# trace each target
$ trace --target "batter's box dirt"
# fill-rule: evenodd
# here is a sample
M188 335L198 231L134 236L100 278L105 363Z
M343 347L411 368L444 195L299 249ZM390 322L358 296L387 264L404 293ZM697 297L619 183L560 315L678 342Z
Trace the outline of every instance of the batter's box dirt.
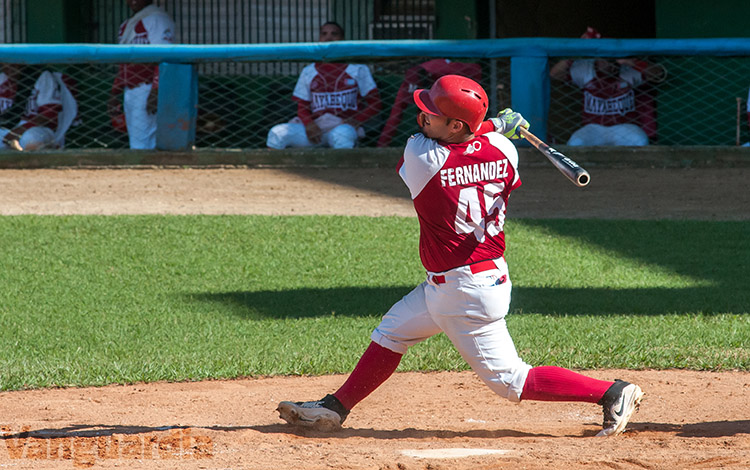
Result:
M750 390L750 374L738 372L650 371L603 370L586 373L600 379L620 378L640 384L647 395L638 413L633 417L628 431L618 438L594 438L601 425L601 407L592 404L531 402L513 403L496 397L471 372L397 373L352 412L343 431L327 434L284 425L275 411L276 404L287 398L315 398L341 385L345 376L283 377L190 383L162 383L80 389L59 389L0 393L3 426L0 447L0 466L11 468L130 468L345 469L483 469L616 468L621 469L750 468L750 420L746 399Z
M342 431L328 435L291 427L279 420L275 408L280 400L316 399L342 385L344 376L282 377L189 383L160 383L80 389L55 389L0 393L0 467L18 469L60 468L301 469L461 470L494 469L621 469L750 468L750 372L726 372L600 370L585 373L600 379L620 378L639 384L647 395L624 435L616 438L595 438L602 419L600 406L580 403L512 402L495 397L471 372L398 373L355 408ZM281 214L413 215L407 191L392 169L306 170L74 170L0 170L0 214L83 214L196 213ZM750 220L750 193L746 189L750 169L589 169L593 182L584 189L574 187L553 168L522 169L523 186L513 194L509 217Z

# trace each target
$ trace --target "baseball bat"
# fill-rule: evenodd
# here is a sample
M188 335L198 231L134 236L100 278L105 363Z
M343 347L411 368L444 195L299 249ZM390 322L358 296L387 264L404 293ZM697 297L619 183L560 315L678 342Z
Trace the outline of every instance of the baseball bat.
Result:
M588 172L571 159L548 145L525 128L519 127L519 131L522 136L537 149L548 158L553 165L565 176L578 187L583 187L589 184L590 180L590 176Z

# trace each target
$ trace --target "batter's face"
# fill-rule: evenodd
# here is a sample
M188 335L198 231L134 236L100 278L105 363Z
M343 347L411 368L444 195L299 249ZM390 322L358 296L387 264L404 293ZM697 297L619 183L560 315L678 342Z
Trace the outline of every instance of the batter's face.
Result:
M344 39L343 34L340 28L333 24L327 24L321 27L319 35L319 42L326 42L339 41Z
M459 120L446 117L429 114L421 111L417 116L417 122L422 132L422 134L429 138L449 143L459 143L469 139L471 135L466 133L466 124Z
M153 0L127 0L127 2L133 12L136 13L152 3Z

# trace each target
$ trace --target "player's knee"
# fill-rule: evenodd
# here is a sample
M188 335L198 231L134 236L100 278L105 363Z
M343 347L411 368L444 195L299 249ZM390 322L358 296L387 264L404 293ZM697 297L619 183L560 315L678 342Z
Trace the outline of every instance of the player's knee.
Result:
M584 146L588 144L582 135L582 132L578 131L572 134L567 143L567 145L572 146Z
M621 132L618 134L617 145L628 146L645 146L649 144L648 135L640 127L634 124L626 124L621 127Z
M330 131L329 139L329 143L332 148L354 148L357 141L357 131L353 126L346 124L342 124Z
M25 150L30 151L53 147L54 145L54 133L51 129L44 127L32 127L25 131L20 138L19 141L20 146Z
M284 124L277 124L270 129L268 133L266 143L267 147L275 149L283 149L287 146L286 139L287 132Z

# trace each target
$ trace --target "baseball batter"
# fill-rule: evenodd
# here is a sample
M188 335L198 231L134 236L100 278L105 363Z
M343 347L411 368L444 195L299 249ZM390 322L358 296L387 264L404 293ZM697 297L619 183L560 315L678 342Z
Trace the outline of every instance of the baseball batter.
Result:
M112 88L108 105L108 110L115 128L120 128L123 112L131 149L154 149L156 145L156 117L158 90L158 65L148 64L121 64ZM128 0L129 5L134 14L120 26L117 43L130 45L143 44L174 44L175 24L164 10L152 4L152 0ZM122 105L119 101L122 94Z
M515 402L529 400L590 402L602 405L604 417L602 436L616 435L622 432L644 395L639 386L622 381L601 381L557 366L531 367L518 356L506 325L511 295L511 278L504 257L505 245L504 228L506 209L510 194L522 184L518 170L518 153L508 138L517 138L518 127L528 125L521 115L506 108L497 118L483 121L488 109L488 96L479 84L463 76L447 75L438 79L429 90L417 89L413 96L420 111L417 120L422 132L409 138L397 171L410 191L420 225L419 253L427 273L426 280L391 307L371 336L372 341L348 379L336 392L316 401L278 403L280 417L290 423L327 430L339 428L353 407L370 394L394 372L407 348L443 331L472 369L496 394Z
M280 149L291 147L323 146L334 148L353 148L364 134L362 124L377 114L381 108L381 102L377 86L368 67L360 64L324 63L312 63L303 69L293 91L293 100L297 102L297 116L288 122L273 126L268 133L266 143L269 148ZM343 27L334 22L327 22L320 27L319 42L339 41L344 39Z
M18 150L38 150L48 148L63 148L65 144L65 134L74 122L78 113L78 106L74 95L75 85L72 79L68 76L59 72L43 71L37 79L26 104L25 111L17 125L12 129L0 128L0 148L10 148ZM0 86L0 103L8 106L12 105L16 85L6 85L4 81ZM12 94L7 93L8 89L12 89Z

